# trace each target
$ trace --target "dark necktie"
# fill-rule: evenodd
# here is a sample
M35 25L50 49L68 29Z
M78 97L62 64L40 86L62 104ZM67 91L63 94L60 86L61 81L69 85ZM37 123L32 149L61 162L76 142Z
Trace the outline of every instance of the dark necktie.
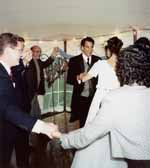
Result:
M87 59L87 65L90 66L89 57Z
M92 82L91 80L88 80L89 86L89 95L92 96L93 96L94 91L93 87ZM87 59L88 71L90 70L91 66L90 65L90 61L89 56Z

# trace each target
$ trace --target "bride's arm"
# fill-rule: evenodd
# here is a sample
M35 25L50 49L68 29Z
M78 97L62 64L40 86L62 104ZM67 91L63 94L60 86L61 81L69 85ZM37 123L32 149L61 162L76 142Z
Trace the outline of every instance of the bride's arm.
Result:
M93 76L88 73L82 73L79 75L77 75L77 80L81 80L82 82L86 82L86 81L91 79Z
M85 72L78 75L77 76L77 80L80 81L85 82L89 80L94 77L98 77L97 76L100 70L99 67L100 69L99 61L97 61L91 68L87 73Z
M114 117L112 116L113 112L114 104L113 106L112 100L111 103L107 103L109 102L106 98L105 100L97 115L93 121L82 128L74 131L72 131L67 134L63 134L51 135L57 138L60 138L61 144L64 149L69 149L73 148L80 149L85 147L93 143L100 138L101 138L108 133L113 129L113 119Z

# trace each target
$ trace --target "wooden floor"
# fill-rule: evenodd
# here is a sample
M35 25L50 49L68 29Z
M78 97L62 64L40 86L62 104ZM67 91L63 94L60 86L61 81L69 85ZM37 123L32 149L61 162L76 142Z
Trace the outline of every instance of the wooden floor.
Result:
M31 148L30 159L31 168L70 168L72 162L73 156L74 151L70 150L66 150L62 149L58 141L54 140L50 140L47 145L47 147L45 151L43 146L43 149L39 147L35 151L35 147ZM78 124L77 122L72 124L68 122L69 118L69 113L63 113L50 117L49 117L43 120L50 122L55 122L59 127L61 132L65 133L78 128ZM13 163L15 166L15 157L13 157ZM33 145L34 143L34 138L32 141ZM16 166L13 167L17 168Z

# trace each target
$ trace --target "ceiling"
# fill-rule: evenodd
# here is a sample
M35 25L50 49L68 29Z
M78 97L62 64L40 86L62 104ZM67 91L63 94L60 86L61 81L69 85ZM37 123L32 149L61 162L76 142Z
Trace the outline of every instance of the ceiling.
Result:
M8 31L20 34L21 35L32 40L56 40L69 39L75 37L82 37L88 35L92 36L109 34L118 31L123 31L130 30L131 26L141 28L150 28L150 0L5 0L1 0L0 11L0 32L4 32Z

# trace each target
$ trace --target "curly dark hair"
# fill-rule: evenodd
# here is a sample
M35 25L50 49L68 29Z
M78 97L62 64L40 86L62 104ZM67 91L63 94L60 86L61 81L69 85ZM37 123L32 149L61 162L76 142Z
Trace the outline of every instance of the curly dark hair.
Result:
M137 85L142 85L148 87L150 87L150 54L146 52L144 48L139 47L136 45L132 45L122 50L118 57L118 59L116 65L116 73L118 78L120 82L120 86L127 85L131 85L135 83L139 84Z
M109 49L111 53L111 55L114 54L118 55L122 46L123 46L123 44L122 40L117 37L118 36L115 36L107 40L107 45L105 47L105 53L107 49Z
M145 48L150 48L150 42L148 38L146 37L140 37L140 38L136 40L134 44L139 45Z

